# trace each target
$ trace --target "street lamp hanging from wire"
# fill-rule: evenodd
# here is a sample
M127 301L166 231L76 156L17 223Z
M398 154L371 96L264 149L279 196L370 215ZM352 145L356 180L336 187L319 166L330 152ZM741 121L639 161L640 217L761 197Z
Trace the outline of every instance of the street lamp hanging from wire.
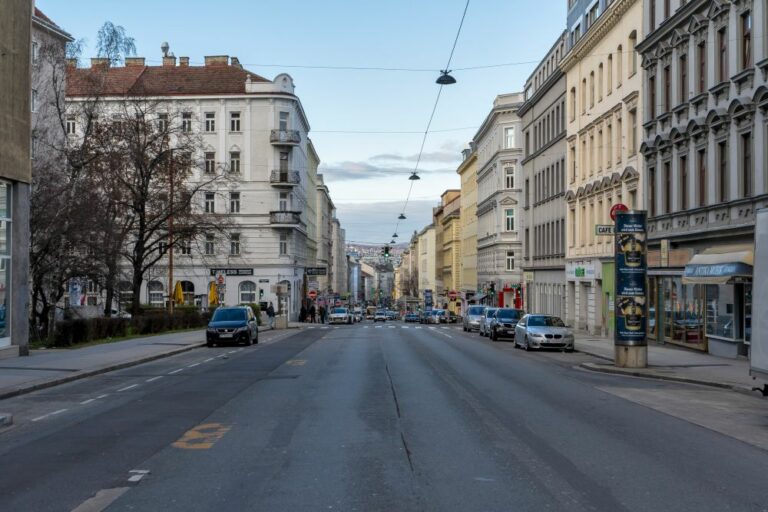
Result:
M451 70L441 70L440 72L441 74L436 81L437 84L442 85L451 85L456 83L456 79L450 75Z

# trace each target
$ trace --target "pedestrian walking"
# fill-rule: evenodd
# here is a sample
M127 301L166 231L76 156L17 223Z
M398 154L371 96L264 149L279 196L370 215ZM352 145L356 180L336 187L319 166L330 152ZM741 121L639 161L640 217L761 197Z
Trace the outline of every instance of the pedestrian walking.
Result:
M319 306L320 323L325 324L326 322L326 317L327 313L326 309L324 305Z
M270 329L274 329L275 310L274 309L272 302L270 302L267 308L266 312L268 317Z
M314 304L311 304L309 310L310 322L312 323L316 323L316 309Z
M300 310L299 321L303 323L307 321L307 311L306 306L302 305Z

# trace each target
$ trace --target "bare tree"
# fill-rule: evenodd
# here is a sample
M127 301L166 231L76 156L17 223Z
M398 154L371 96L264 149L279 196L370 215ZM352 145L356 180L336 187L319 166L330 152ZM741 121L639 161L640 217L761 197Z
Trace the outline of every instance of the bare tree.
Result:
M116 25L109 21L106 21L99 30L97 34L96 50L99 57L108 58L112 66L121 64L126 56L132 56L136 54L135 38L129 36L123 26Z

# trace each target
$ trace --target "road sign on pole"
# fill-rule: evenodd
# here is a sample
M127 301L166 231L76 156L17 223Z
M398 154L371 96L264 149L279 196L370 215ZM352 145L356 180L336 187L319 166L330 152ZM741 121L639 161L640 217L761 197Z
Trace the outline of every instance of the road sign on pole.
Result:
M310 289L308 292L308 297L313 300L317 298L317 291L313 289Z

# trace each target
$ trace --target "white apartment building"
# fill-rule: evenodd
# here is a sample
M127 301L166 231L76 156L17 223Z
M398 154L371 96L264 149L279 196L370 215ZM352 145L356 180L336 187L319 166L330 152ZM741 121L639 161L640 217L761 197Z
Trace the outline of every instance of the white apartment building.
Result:
M522 92L496 96L492 109L474 138L477 154L477 274L478 287L483 290L484 302L492 305L522 307L522 239L519 219L523 215L522 168L523 152L521 136L522 124L518 111L524 100Z
M226 169L228 179L216 182L197 199L201 213L220 216L232 230L223 236L209 234L195 247L184 247L174 252L174 269L172 281L181 283L185 304L207 305L209 288L216 274L226 274L224 304L271 302L278 308L276 291L281 288L287 290L287 300L281 304L291 318L296 318L306 289L305 268L316 264L331 252L326 243L325 226L329 197L321 176L316 174L319 159L308 137L310 126L290 75L280 73L271 81L242 68L237 58L225 56L206 56L204 66L191 66L187 57L176 58L165 54L162 66L146 66L144 58L127 58L124 67L110 67L101 59L93 59L91 68L69 68L67 102L77 102L93 93L86 86L88 76L97 72L106 74L105 86L99 93L106 105L122 101L128 96L141 96L157 102L157 111L183 112L183 122L189 122L189 130L201 133L203 146L193 160L202 164L193 171L193 180L203 180L212 169ZM166 257L149 271L142 287L142 302L162 307L168 299L169 270Z

